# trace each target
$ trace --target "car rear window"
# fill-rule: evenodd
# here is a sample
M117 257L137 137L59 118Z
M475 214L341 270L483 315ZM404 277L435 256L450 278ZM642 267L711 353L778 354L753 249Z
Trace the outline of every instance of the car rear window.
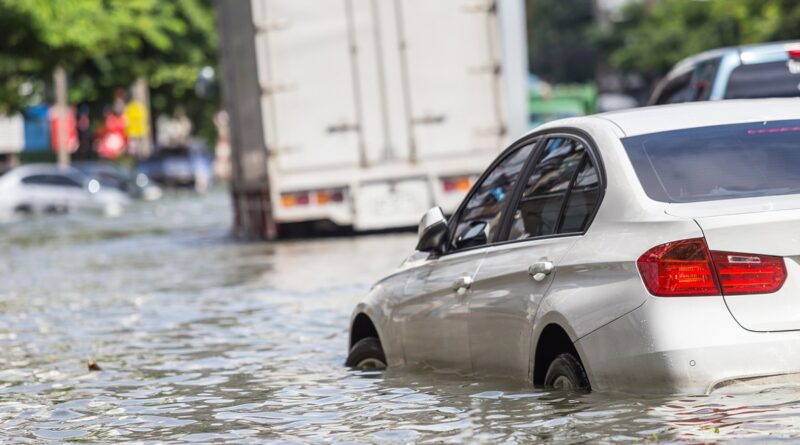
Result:
M763 63L747 65L742 65L733 70L729 79L725 95L725 99L750 98L781 97L792 97L800 95L800 61L790 60L786 61Z
M680 203L800 193L800 120L777 121L704 127L649 134L621 139L644 190L649 197L660 202Z

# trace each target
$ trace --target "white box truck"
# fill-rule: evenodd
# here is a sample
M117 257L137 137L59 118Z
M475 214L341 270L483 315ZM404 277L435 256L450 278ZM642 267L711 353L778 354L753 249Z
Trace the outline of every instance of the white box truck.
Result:
M528 128L525 0L250 0L257 74L272 216L279 229L287 224L317 222L366 231L415 226L426 209L438 204L447 213L453 213L470 186L502 148Z

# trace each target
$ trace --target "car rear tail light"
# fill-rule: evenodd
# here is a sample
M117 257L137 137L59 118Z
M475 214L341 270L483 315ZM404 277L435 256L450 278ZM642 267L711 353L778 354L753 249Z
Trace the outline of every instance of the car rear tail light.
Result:
M712 252L712 260L715 266L718 279L725 295L732 295L766 293L772 293L780 289L785 281L787 274L784 261L781 257L723 252Z
M775 292L781 288L786 278L786 271L783 258L779 257L737 253L709 251L704 238L696 238L662 244L647 251L636 262L647 289L655 296L695 296L755 294Z
M787 50L787 55L788 53L789 58L796 60L800 59L800 48L793 48Z
M445 192L465 192L469 190L472 184L472 178L469 176L462 176L458 177L450 177L442 179L442 186Z
M716 295L720 295L706 244L703 238L692 239L667 243L655 247L647 251L638 259L637 264L645 284L649 291L655 296Z

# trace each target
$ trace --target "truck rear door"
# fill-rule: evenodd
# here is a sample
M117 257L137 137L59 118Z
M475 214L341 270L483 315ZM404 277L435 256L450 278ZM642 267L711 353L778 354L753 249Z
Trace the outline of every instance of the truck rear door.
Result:
M497 41L496 18L492 2L408 0L399 3L399 29L406 45L400 48L405 63L407 111L412 143L411 156L420 159L444 158L457 154L486 150L497 150L502 144L505 127L503 123L499 45Z
M258 33L256 39L259 79L262 89L262 107L267 146L280 171L301 171L358 166L360 161L360 112L351 57L351 31L348 26L348 1L286 0L253 0L253 15Z

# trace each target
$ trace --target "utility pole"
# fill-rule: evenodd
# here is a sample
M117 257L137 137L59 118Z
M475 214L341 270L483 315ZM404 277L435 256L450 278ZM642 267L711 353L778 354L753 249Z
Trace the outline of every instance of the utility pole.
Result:
M56 145L58 165L61 167L68 167L70 164L70 159L68 143L68 131L67 127L69 110L67 100L67 79L66 72L62 66L58 66L54 71L53 76L55 88L55 113L57 125Z
M144 113L141 117L143 122L141 122L142 132L139 150L137 154L140 158L147 158L153 153L152 134L150 130L151 116L149 86L147 78L143 76L139 76L136 80L132 88L132 96L135 101L142 105Z

